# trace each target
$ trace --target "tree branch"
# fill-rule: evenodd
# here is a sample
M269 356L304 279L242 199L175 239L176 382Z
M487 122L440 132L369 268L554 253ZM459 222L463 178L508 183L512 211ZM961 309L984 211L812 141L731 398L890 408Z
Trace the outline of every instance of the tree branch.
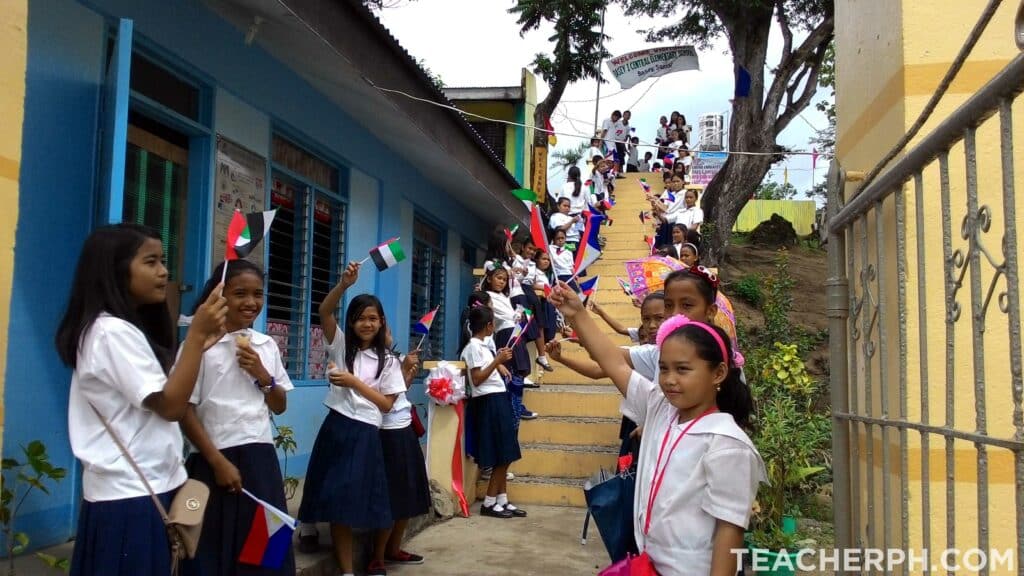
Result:
M799 104L809 89L811 94L807 97L808 103L817 88L817 74L824 56L824 52L834 32L834 16L829 15L814 28L797 49L781 59L766 97L763 112L766 117L778 117L783 98L790 90L793 85L799 85L799 81L806 73L805 68L813 70L813 74L801 97L793 104ZM776 135L780 131L779 126L785 127L799 109L783 122L776 121ZM789 114L790 110L788 105L785 114Z
M775 123L774 130L775 134L779 134L799 113L809 105L817 90L817 78L827 50L828 43L827 41L819 46L818 50L814 53L812 61L803 65L797 79L792 86L787 101L786 109L778 117ZM802 93L795 101L791 100L800 79L804 78L808 74Z
M781 62L792 53L793 35L788 15L785 9L785 0L776 0L776 15L783 37L784 43Z

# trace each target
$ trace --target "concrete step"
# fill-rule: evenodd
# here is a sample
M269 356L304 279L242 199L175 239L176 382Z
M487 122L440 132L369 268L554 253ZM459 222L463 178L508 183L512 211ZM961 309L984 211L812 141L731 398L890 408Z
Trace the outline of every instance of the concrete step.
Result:
M622 399L621 395L614 387L606 385L559 385L544 385L539 389L529 389L525 400L529 408L546 417L588 417L619 418L621 414L619 408Z
M517 474L515 479L507 483L507 489L510 501L517 505L536 505L565 506L582 508L586 506L583 489L584 479L580 478L519 476ZM482 500L486 493L487 483L481 480L477 484L477 491L478 499Z
M613 418L591 418L541 417L534 420L520 422L519 441L525 444L548 444L582 446L601 446L618 447L620 443L618 436L621 421Z
M542 388L548 386L604 386L614 390L612 382L608 378L603 378L594 380L585 377L552 360L552 366L557 368L554 372L550 372L544 375L543 380L537 383L542 384ZM590 358L584 354L583 356L574 356L582 359ZM527 393L534 392L539 389L527 389Z
M531 476L558 476L570 478L586 478L603 466L606 468L614 466L618 456L618 445L591 446L544 444L521 444L522 459L514 463L510 469L513 473ZM610 435L612 439L617 439L617 431Z

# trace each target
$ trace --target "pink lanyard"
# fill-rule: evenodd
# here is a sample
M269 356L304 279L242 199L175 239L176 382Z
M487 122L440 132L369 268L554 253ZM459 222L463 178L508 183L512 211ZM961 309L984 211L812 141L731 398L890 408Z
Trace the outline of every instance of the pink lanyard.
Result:
M670 459L676 448L682 439L692 427L704 417L712 413L717 412L717 407L712 407L691 421L684 429L681 435L676 439L671 448L666 459L664 468L661 467L662 457L672 430L672 425L670 424L665 433L659 452L651 485L650 494L647 506L644 530L645 536L649 533L653 504L660 490ZM658 473L659 467L662 471Z

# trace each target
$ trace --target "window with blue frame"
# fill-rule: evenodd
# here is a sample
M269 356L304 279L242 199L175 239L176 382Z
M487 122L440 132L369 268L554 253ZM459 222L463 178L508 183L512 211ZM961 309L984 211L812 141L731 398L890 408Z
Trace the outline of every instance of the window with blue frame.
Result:
M445 251L442 230L418 218L414 222L414 232L412 262L412 288L410 312L410 326L414 326L425 314L437 307L441 306L433 320L431 328L420 349L422 359L443 359L445 354L444 343L445 309L444 305L445 291ZM410 330L410 349L415 348L421 336Z
M318 306L340 276L345 256L345 205L340 195L341 169L276 134L273 139L271 195L271 206L277 210L273 233L269 238L268 285L266 303L268 332L278 344L289 375L296 380L322 380L326 371L326 344L323 338Z

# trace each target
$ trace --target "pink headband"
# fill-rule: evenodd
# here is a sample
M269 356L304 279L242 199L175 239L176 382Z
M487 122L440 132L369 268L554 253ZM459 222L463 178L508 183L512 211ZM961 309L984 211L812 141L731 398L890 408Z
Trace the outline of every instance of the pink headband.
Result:
M703 329L711 335L717 343L720 349L723 359L727 361L730 359L727 351L728 349L723 339L715 328L705 323L692 321L687 317L683 315L675 315L662 323L658 331L656 339L656 344L660 348L667 337L677 330L687 325L694 325Z

